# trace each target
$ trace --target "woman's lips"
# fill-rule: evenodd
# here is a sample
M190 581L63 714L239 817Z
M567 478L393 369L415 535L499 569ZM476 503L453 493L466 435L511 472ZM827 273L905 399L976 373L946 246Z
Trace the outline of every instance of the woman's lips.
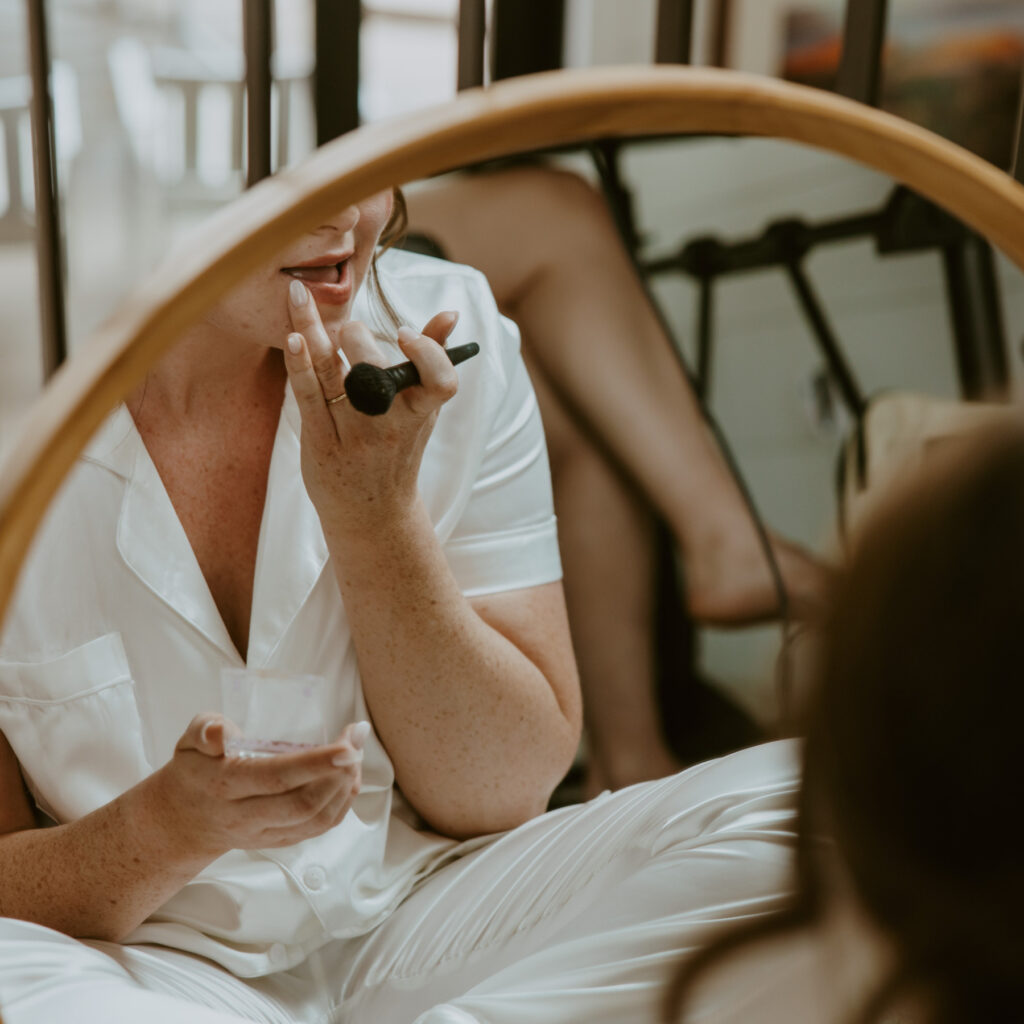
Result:
M285 268L284 272L300 280L310 282L335 283L340 279L340 269L336 263L329 266Z
M303 282L318 304L339 305L346 303L350 299L352 292L350 261L346 259L338 263L326 265L282 268L282 273Z

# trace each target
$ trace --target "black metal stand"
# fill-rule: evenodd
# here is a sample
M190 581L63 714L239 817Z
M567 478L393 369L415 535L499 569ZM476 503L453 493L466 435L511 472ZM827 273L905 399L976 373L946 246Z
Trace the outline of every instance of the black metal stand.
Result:
M840 94L872 106L877 106L880 100L882 83L882 61L888 11L888 0L847 0L842 56L839 69L837 90Z
M943 249L943 257L948 299L954 338L954 346L962 396L969 399L978 398L1001 399L1005 397L1009 386L1008 353L993 250L985 240L976 234L967 232L963 238Z
M829 373L837 387L844 403L859 423L866 409L867 403L828 319L823 306L820 302L799 260L791 260L784 265L796 293L798 301L827 365Z
M1022 80L1021 96L1019 101L1017 123L1010 164L1013 176L1019 182L1024 183L1024 80Z
M712 350L714 303L714 277L705 275L698 278L699 294L697 325L697 353L694 384L698 399L703 404L707 402L711 393Z
M801 263L816 246L867 237L873 239L880 256L936 249L943 255L961 390L964 398L1000 397L1006 390L1009 379L1007 348L992 247L936 205L900 185L881 210L812 225L793 218L776 222L755 238L728 244L709 236L688 242L674 255L642 263L643 273L651 276L672 271L685 273L699 282L703 296L715 278L776 267L786 271L817 344L848 409L859 420L867 402ZM702 376L710 365L711 327L704 323L700 333Z

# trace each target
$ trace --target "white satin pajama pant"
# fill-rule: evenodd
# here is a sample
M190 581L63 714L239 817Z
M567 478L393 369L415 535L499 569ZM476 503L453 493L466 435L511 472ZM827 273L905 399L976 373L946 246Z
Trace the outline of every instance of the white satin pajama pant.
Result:
M700 947L724 925L774 910L790 886L799 747L791 740L749 749L660 781L642 784L543 816L438 870L406 899L388 920L364 937L333 941L298 968L259 979L239 979L209 961L160 947L77 941L34 924L0 919L0 1006L5 1024L234 1024L244 1021L265 1024L458 1024L655 1023L665 982L687 951Z

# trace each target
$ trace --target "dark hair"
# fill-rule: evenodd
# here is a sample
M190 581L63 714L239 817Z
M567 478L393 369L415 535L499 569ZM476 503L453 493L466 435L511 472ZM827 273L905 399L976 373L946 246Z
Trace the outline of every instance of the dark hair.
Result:
M393 246L400 243L408 228L408 213L405 198L400 188L396 186L393 190L393 210L381 234L378 245L370 264L368 285L372 297L379 307L390 326L397 331L404 321L382 288L379 277L377 262L380 256Z
M666 1003L667 1019L677 1020L700 975L751 941L816 921L824 908L822 871L813 850L814 836L826 824L860 905L891 942L898 958L892 974L864 1005L857 1020L872 1023L902 995L921 994L928 1024L954 1024L1021 1019L1024 1001L1024 860L1017 845L1004 837L1024 802L1024 689L1017 677L1024 667L1024 433L1014 425L958 443L956 452L938 452L916 487L893 495L867 528L834 591L819 672L808 708L796 862L796 893L786 910L728 935L692 959L676 977Z

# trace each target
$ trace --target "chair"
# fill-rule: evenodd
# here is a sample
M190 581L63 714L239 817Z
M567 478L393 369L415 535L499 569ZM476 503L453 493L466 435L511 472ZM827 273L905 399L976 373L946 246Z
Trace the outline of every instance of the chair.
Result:
M244 63L236 54L217 51L202 54L166 47L151 50L137 40L125 37L110 45L108 64L119 116L125 128L137 165L158 180L168 200L176 205L206 207L233 199L244 185L245 104ZM295 137L302 134L303 118L311 123L309 96L310 68L278 66L274 79L272 127L275 166L280 169L309 148ZM218 105L222 116L214 115Z
M517 79L468 93L428 113L362 128L325 147L300 167L263 182L209 221L190 249L190 257L163 268L90 339L56 375L24 423L19 442L0 474L0 616L6 607L26 549L53 494L93 431L174 341L224 291L280 248L285 239L321 223L326 215L388 186L507 154L585 140L699 132L773 136L832 150L890 175L949 209L1024 267L1024 188L995 167L926 131L865 106L816 90L731 72L663 67L553 72Z
M31 182L31 141L29 127L30 78L26 75L0 78L0 131L4 156L3 165L0 169L0 200L5 202L0 209L0 243L20 243L35 239L34 197ZM54 61L52 71L52 82L56 152L60 168L59 181L65 186L71 165L82 146L82 132L77 80L74 70L66 62Z
M881 394L869 403L864 415L841 452L837 496L843 541L854 542L863 524L891 487L923 465L934 450L950 440L964 437L975 431L1000 422L1008 423L1019 418L1019 410L1011 405L993 403L944 400L918 393L894 391Z

